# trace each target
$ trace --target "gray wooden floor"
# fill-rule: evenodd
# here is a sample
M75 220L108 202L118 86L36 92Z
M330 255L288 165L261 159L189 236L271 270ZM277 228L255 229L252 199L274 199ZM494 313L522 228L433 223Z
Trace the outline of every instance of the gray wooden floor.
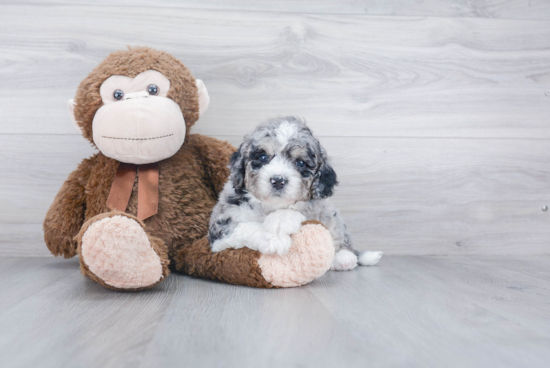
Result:
M301 288L281 290L262 290L227 285L174 274L155 290L138 293L112 292L79 275L78 261L49 258L0 258L0 354L3 367L153 367L164 366L209 367L325 367L384 366L429 367L547 367L550 357L550 256L452 256L395 256L384 258L379 266L344 273L330 272L312 284Z

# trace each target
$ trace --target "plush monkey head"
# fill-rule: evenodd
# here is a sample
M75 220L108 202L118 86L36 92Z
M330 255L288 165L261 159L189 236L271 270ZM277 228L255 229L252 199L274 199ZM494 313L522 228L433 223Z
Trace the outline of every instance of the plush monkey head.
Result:
M106 156L125 163L142 164L157 162L172 156L180 149L190 128L207 108L209 101L208 93L202 81L195 79L184 65L170 54L146 47L135 47L127 50L114 52L95 68L79 85L75 99L69 101L68 106L72 119L84 136Z

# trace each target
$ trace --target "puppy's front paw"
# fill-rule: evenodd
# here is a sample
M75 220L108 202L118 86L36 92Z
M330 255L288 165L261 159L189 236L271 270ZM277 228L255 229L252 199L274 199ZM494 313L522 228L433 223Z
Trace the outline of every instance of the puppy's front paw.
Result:
M266 254L272 254L283 255L287 253L290 248L292 241L289 235L278 236L270 233L263 233L261 237L258 245L258 249L261 253Z
M220 240L216 240L212 245L211 243L211 249L213 253L219 252L231 247L225 239L218 239Z
M332 265L331 266L331 270L342 271L346 271L354 269L357 266L358 260L356 255L350 251L345 249L343 249L335 253Z
M298 232L301 226L301 223L306 220L306 217L301 213L297 211L285 209L281 209L283 210L278 210L271 213L266 217L263 223L263 229L273 234L282 235L290 235Z

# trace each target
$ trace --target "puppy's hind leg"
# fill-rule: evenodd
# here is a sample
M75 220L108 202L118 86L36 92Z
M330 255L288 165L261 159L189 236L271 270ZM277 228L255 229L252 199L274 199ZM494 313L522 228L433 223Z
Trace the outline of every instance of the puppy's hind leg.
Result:
M351 251L347 249L342 249L336 252L331 266L331 270L340 271L348 271L354 269L358 263L358 259L356 255Z
M364 266L373 266L377 264L380 260L384 252L380 251L363 251L365 252L360 252L358 255L358 261L359 265Z
M373 266L377 264L380 260L384 252L378 251L366 251L362 252L354 250L349 250L344 248L336 252L333 262L331 266L331 270L340 271L348 271L353 269L357 267L357 265L366 266Z

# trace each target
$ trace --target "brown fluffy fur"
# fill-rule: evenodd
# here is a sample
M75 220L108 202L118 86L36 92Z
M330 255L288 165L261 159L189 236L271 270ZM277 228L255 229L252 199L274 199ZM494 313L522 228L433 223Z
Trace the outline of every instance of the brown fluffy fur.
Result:
M206 236L198 241L187 247L183 247L175 257L176 265L176 269L186 274L196 277L216 280L232 284L245 285L261 288L274 288L274 286L266 281L262 275L258 260L261 254L257 251L248 248L234 249L229 249L213 254Z
M210 214L229 175L228 167L229 157L236 150L230 144L208 137L186 133L185 143L175 155L159 163L159 202L158 213L142 222L155 250L165 265L182 249L189 247L196 241L201 245L205 242ZM78 241L89 224L105 216L110 216L106 203L119 162L106 156L99 152L81 163L63 185L50 208L44 222L44 233L47 246L54 255L69 258L79 253ZM178 103L184 116L188 132L199 117L197 91L194 78L183 64L167 53L143 47L116 52L110 55L81 82L76 94L75 116L86 138L93 144L92 122L97 109L103 105L99 91L101 84L111 75L122 75L133 77L146 70L154 69L168 77L171 83L168 97ZM126 212L134 219L137 212L137 177ZM198 262L209 263L208 258L215 256L204 252L200 255L189 253L188 265ZM82 273L107 287L104 282L90 272L85 263L81 262ZM249 262L257 267L256 257L247 257ZM225 267L222 272L230 273L235 270ZM233 262L236 272L240 273L240 266ZM166 276L169 269L163 266ZM225 258L217 256L216 261Z
M159 163L159 206L157 214L145 220L146 228L150 234L163 240L167 244L170 257L173 257L177 248L186 244L190 244L206 235L210 213L217 200L218 194L229 175L227 165L230 155L235 149L228 143L197 135L189 135L181 149L173 156ZM44 223L44 227L46 244L53 254L69 258L75 255L77 244L74 238L80 230L84 222L99 214L109 211L106 204L109 193L119 162L98 153L88 159L85 159L64 184L49 210ZM126 212L135 216L137 212L137 176Z

